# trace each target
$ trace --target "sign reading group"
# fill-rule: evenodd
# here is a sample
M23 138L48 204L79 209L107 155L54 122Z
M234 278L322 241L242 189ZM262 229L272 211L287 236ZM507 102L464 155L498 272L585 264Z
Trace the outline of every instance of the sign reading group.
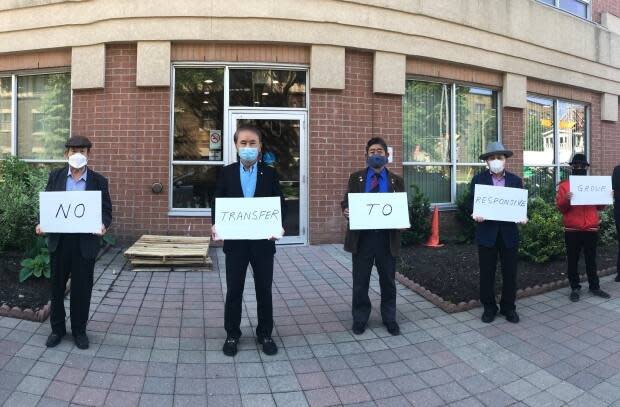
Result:
M102 214L101 191L71 191L67 192L39 192L40 204L40 226L43 232L48 233L96 233L100 232L102 223Z
M569 178L570 192L574 193L571 199L571 205L609 205L613 204L611 176L571 176Z
M351 230L386 229L402 229L410 227L407 199L407 194L404 191L395 193L348 193L349 215L349 225Z
M490 220L514 222L519 222L527 219L527 211L528 191L524 189L476 184L475 187L473 217L481 217L486 220Z
M281 202L279 197L261 197L259 198L216 198L216 210L215 221L217 238L222 240L231 239L241 239L254 240L267 239L272 237L281 238L282 222Z

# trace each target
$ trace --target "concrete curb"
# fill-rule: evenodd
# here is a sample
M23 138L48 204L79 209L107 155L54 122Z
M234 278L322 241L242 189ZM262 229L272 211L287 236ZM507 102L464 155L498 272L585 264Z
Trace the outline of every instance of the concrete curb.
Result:
M454 313L461 312L476 308L480 306L479 300L473 299L466 302L460 302L456 304L450 301L446 300L422 286L400 273L396 271L396 279L401 283L426 299L439 308L448 313ZM563 279L544 284L517 290L517 298L519 299L540 294L560 288L568 286L568 279ZM606 276L616 272L616 266L597 271L598 276Z

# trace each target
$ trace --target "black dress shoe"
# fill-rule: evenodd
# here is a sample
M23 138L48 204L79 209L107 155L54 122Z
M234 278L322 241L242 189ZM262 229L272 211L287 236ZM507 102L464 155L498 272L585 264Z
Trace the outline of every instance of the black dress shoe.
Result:
M61 341L64 335L65 334L60 334L52 332L48 337L46 341L46 347L54 347L58 345Z
M494 321L496 314L497 310L485 309L481 318L481 321L485 323L490 323Z
M387 330L391 335L395 336L400 335L400 328L397 322L394 321L385 323L383 324L386 326Z
M277 354L278 350L276 343L275 343L271 337L258 337L257 339L258 343L262 345L263 351L265 354L271 356Z
M235 356L237 352L237 347L239 340L239 338L229 337L227 337L222 349L224 354L231 357Z
M580 297L579 290L577 289L572 289L570 294L569 297L570 301L575 302L579 301Z
M590 291L593 295L601 298L608 299L610 298L610 295L604 291L599 288L600 289L593 289L595 290L590 289Z
M616 274L618 275L615 277L615 282L620 282L620 274Z
M78 333L73 336L75 345L80 349L88 349L89 347L89 340L85 333Z
M353 325L352 329L354 334L356 335L360 335L364 333L365 332L366 324L361 322L354 322Z
M513 323L518 323L520 319L516 311L515 310L505 311L500 310L500 313L505 316L507 321Z

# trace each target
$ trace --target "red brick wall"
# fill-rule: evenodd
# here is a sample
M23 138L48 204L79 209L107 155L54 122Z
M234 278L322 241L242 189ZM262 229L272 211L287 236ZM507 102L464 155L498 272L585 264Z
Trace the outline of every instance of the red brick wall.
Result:
M402 96L393 95L374 95L373 90L373 54L355 51L346 51L345 87L344 91L333 91L313 90L311 94L310 109L310 171L309 226L311 243L334 242L342 241L345 225L344 219L341 214L340 203L346 190L349 174L365 166L365 142L373 136L382 136L394 150L394 163L389 167L402 174Z
M135 44L108 45L106 49L106 67L105 90L76 90L73 95L72 112L72 132L90 137L94 144L91 166L109 178L111 195L114 208L112 234L119 237L134 237L146 233L184 234L191 223L191 234L208 232L209 219L203 218L168 217L169 129L169 88L137 88L135 82L137 49ZM150 189L153 182L162 182L165 190L160 194L153 194Z
M513 150L514 156L507 160L507 168L509 171L521 176L523 172L523 153L524 131L524 113L523 109L511 108L503 108L502 123L502 142L506 148Z
M601 21L601 12L608 12L615 15L620 17L620 0L592 0L592 17L593 21L600 23Z

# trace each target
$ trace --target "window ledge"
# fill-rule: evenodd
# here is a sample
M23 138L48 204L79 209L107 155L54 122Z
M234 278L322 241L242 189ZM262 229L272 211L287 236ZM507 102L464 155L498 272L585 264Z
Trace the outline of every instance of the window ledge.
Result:
M172 217L211 217L211 210L197 211L188 211L172 210L168 212L167 216Z

